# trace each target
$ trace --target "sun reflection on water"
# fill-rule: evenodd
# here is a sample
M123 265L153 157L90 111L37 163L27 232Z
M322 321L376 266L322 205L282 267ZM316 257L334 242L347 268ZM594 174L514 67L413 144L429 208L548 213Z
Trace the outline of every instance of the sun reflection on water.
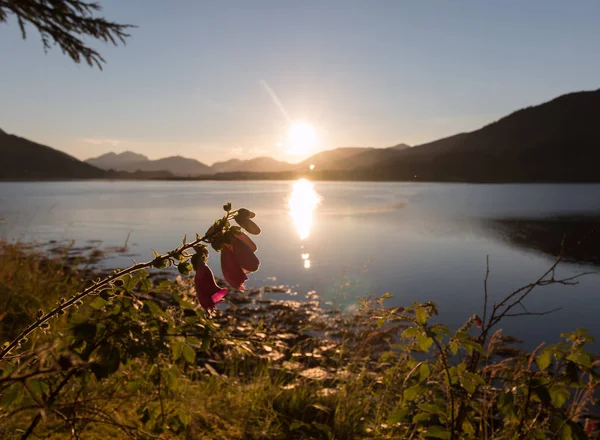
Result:
M313 212L321 201L321 198L315 190L313 183L305 179L300 179L294 183L292 192L288 200L289 212L301 240L305 240L309 236L313 221Z

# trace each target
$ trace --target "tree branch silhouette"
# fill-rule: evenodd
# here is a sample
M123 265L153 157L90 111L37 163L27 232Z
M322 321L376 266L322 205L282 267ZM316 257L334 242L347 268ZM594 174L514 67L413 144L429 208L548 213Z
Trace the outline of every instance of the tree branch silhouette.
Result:
M39 32L46 53L53 45L58 45L74 62L79 63L83 60L92 67L96 66L102 71L102 64L106 62L97 50L90 47L83 39L90 38L112 44L116 46L119 42L125 44L128 37L127 29L135 26L128 24L120 24L108 21L103 17L96 16L102 9L99 3L94 1L74 0L0 0L0 23L7 22L9 15L15 15L24 40L27 36L26 24L33 25Z

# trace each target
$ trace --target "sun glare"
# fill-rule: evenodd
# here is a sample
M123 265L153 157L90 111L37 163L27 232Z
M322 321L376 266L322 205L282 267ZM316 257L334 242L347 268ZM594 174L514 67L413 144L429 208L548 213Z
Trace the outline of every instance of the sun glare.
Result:
M305 179L300 179L294 183L292 192L288 201L289 213L299 234L301 240L306 239L310 232L313 221L313 212L321 201L321 197L315 192L313 183Z
M296 121L289 128L287 135L287 140L286 144L288 148L286 153L292 155L304 155L309 153L317 145L317 133L311 125L305 122Z

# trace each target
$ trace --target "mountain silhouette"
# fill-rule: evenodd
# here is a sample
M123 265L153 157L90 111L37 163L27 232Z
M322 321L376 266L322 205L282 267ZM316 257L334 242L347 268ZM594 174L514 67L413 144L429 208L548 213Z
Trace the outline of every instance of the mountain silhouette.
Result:
M463 133L401 151L392 160L388 159L357 168L350 174L338 175L334 178L381 180L404 180L475 182L600 182L600 90L566 94L542 104L525 108L470 133Z
M312 156L298 164L296 168L297 169L302 171L310 169L311 165L317 170L345 170L354 168L355 167L349 164L352 158L362 153L369 152L376 149L369 147L342 147L334 149L323 151Z
M413 147L403 144L387 148L350 147L338 148L318 153L298 164L291 164L266 157L244 160L235 159L216 163L211 167L193 159L176 156L150 161L146 156L130 152L105 154L84 163L55 149L0 131L0 179L57 179L116 178L170 178L263 179L292 179L301 176L309 176L314 179L341 180L424 181L457 182L600 182L600 90L565 94L543 104L524 108L472 132L462 133Z
M292 170L295 166L287 162L279 161L269 157L258 157L248 160L232 159L227 161L214 163L211 167L213 173L244 172L280 172Z
M88 179L101 178L105 176L105 171L83 162L65 153L52 148L0 130L0 180L42 180L65 179Z
M128 151L118 154L111 152L98 157L86 160L87 163L94 165L105 170L121 171L133 173L140 171L143 172L155 172L162 171L170 173L174 176L185 177L193 177L214 174L210 167L194 159L187 158L180 156L173 156L155 160L149 160L146 156Z
M133 163L147 162L149 160L147 156L128 151L119 154L112 152L107 153L95 158L87 159L85 162L102 169L107 170L111 169L116 170L120 170L120 166L129 165Z

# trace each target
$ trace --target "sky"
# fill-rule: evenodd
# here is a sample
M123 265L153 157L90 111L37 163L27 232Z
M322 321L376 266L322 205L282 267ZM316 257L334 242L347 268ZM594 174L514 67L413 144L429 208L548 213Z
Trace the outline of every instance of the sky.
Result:
M106 19L137 25L126 45L117 47L94 43L106 60L103 71L74 63L56 47L45 54L36 30L30 27L28 38L23 41L15 21L0 25L0 129L62 150L82 160L111 151L135 151L154 159L178 154L208 163L235 158L243 159L267 155L295 163L311 153L342 146L386 147L401 143L415 145L464 131L474 130L520 108L544 102L567 92L600 89L600 1L594 0L571 2L555 0L506 0L494 2L475 0L420 1L388 0L232 0L224 1L100 0ZM296 120L312 128L314 141L290 156L288 132Z

